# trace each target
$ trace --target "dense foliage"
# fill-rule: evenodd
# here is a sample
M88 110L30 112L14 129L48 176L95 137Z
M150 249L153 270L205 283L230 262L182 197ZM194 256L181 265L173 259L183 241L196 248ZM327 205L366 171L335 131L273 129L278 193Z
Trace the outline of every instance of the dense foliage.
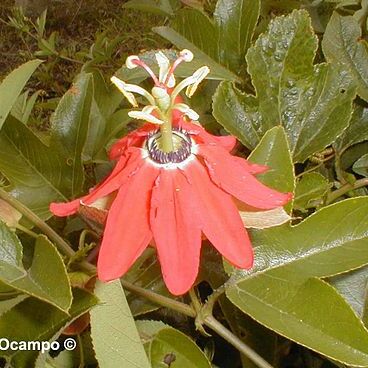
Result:
M255 264L250 270L235 269L204 241L199 277L194 288L184 296L174 298L165 287L154 248L148 248L124 277L107 284L95 279L95 262L103 228L102 213L83 206L78 215L63 219L52 217L48 204L78 198L103 179L113 169L107 153L113 143L141 124L128 116L129 104L109 80L113 74L126 82L150 86L144 71L121 66L123 59L116 51L125 36L119 33L113 38L100 33L89 50L76 51L58 48L57 33L47 31L47 11L32 21L17 9L7 21L23 37L29 37L35 42L27 60L3 79L0 90L0 337L13 341L57 341L61 345L54 352L2 349L3 366L16 368L43 367L155 367L217 367L222 368L283 367L368 367L368 304L366 293L368 274L368 102L368 0L220 0L216 3L193 0L132 0L123 4L124 9L133 9L138 29L141 18L155 22L153 43L172 61L180 49L190 49L195 57L192 63L181 65L177 71L177 78L189 77L199 66L206 65L212 70L195 96L184 101L200 115L200 123L214 135L233 134L238 140L236 154L258 164L269 166L271 170L257 177L264 183L280 192L294 192L294 200L284 208L291 218L285 223L275 215L273 227L263 226L264 218L255 219L257 229L249 229L255 252ZM77 66L72 84L65 94L55 95L64 88L52 88L52 98L46 98L36 85L52 85L51 75L63 61ZM138 56L157 72L154 49L142 51ZM77 343L74 350L65 349L62 344L71 337Z

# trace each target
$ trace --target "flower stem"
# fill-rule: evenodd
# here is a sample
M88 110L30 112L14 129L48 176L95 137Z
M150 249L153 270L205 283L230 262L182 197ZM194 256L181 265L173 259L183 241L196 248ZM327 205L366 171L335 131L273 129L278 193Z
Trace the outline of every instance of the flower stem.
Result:
M149 300L155 303L165 307L170 308L179 312L189 317L195 318L196 314L195 310L188 305L177 301L167 297L161 295L135 285L121 278L121 283L124 288L134 293L144 297Z
M160 136L161 149L165 152L170 152L174 150L172 132L172 117L170 109L169 112L165 115L164 119L164 123L160 126L161 138Z
M327 196L326 203L327 205L333 202L338 198L350 191L368 185L368 178L363 178L365 179L360 179L356 181L352 184L348 183L344 184L342 187L332 192Z
M205 324L228 342L252 361L260 368L274 368L269 363L248 346L229 330L225 327L212 316L208 316L205 321Z

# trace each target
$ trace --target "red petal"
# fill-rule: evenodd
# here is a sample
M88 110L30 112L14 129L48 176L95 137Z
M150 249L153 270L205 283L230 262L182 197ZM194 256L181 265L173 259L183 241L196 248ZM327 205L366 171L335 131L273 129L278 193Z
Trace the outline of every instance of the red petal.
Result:
M137 148L130 148L126 153L126 155L121 157L117 163L115 167L109 176L101 183L96 187L91 190L89 194L84 197L83 203L90 205L98 199L108 195L115 191L127 182L131 175L135 173L144 163L144 160L142 156L142 150Z
M61 217L69 216L70 215L75 214L78 210L80 206L80 200L83 198L79 198L67 203L51 203L49 207L51 212L55 215Z
M221 190L211 181L205 168L197 161L186 168L184 172L192 184L193 190L197 197L195 201L198 211L199 217L197 220L201 225L202 230L211 243L215 246L218 251L234 265L241 268L250 268L253 264L253 252L249 238L238 211L230 195Z
M124 274L141 254L148 245L152 237L149 224L149 206L153 184L158 174L158 170L153 166L149 164L145 164L140 170L130 177L129 181L124 186L119 189L117 196L112 205L109 212L97 264L98 278L103 281L108 281L118 278Z
M182 119L177 122L177 125L181 127L188 132L193 135L194 140L201 140L197 143L201 143L212 144L210 143L218 144L228 151L231 151L234 147L236 143L236 138L230 135L226 136L216 136L209 133L202 127L200 125L185 121Z
M150 219L151 226L162 270L164 280L171 293L175 295L181 295L188 291L194 283L198 273L200 259L201 239L201 232L199 224L196 220L194 202L192 198L190 185L180 171L176 170L168 170L162 169L156 183L152 193L152 197Z
M132 146L141 147L147 135L152 131L158 129L152 124L148 123L140 128L135 130L116 142L116 143L112 145L109 151L109 157L112 161L118 159L121 155L125 153L125 150Z
M233 162L235 161L234 165L239 165L245 170L249 172L250 174L255 175L259 174L264 173L269 170L269 167L264 165L255 164L250 162L243 158L230 155L231 159Z
M199 145L199 155L203 157L211 178L218 186L241 201L253 207L261 209L271 209L285 205L292 197L292 193L282 193L268 187L260 182L246 170L244 170L244 166L240 165L231 155L227 154L226 155L215 146Z

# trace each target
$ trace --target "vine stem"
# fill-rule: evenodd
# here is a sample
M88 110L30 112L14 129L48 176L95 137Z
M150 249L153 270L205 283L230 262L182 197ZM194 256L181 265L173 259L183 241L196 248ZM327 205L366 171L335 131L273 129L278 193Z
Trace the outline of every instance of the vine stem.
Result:
M70 257L74 255L74 251L64 239L53 230L50 226L27 207L20 202L14 197L4 190L5 189L0 188L0 198L4 200L28 219L53 241L59 250L64 254Z
M363 178L365 179L360 179L356 181L352 184L348 183L345 184L340 188L332 192L327 196L326 203L327 205L331 203L343 195L352 190L360 188L368 185L368 178Z
M201 315L204 316L199 320L203 321L203 324L214 331L261 368L273 368L272 366L224 326L213 317L211 307L211 313L203 315L200 310L197 311L190 306L186 304L158 294L135 285L121 278L121 283L124 288L149 300L156 304L172 309L189 317L196 318ZM32 211L0 187L0 197L27 218L54 242L58 249L66 256L71 257L76 253L65 240L54 231L46 222L41 219ZM96 274L96 267L88 262L84 261L79 264L86 271L92 274ZM213 302L223 293L224 288L219 288L219 290L215 295ZM192 298L196 301L196 295L192 290L191 294ZM197 309L200 305L199 301L195 303Z

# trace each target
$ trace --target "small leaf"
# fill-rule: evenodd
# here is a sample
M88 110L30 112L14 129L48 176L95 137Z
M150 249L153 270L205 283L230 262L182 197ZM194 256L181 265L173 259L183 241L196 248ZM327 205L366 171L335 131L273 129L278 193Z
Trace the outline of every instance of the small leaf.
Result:
M353 166L353 171L360 175L367 177L368 177L368 154L365 154L356 161Z
M62 310L67 311L71 305L72 299L71 290L64 263L54 246L48 240L45 236L41 235L37 238L31 267L27 270L23 267L22 261L23 253L22 246L15 234L10 231L5 225L0 223L0 242L2 246L0 250L0 281L13 288L51 304Z
M270 169L265 173L257 176L258 179L265 184L281 192L293 192L295 184L294 173L294 169L288 144L284 129L281 127L274 127L265 134L258 145L249 156L248 160L255 163L267 166ZM291 204L287 204L285 207L289 213L291 209Z
M254 46L249 49L246 57L248 66L256 92L256 96L242 93L231 82L222 82L218 88L213 100L213 113L215 118L227 130L238 137L241 142L252 150L268 129L281 124L285 129L293 157L295 162L303 162L312 154L323 149L334 141L347 126L351 115L352 101L355 96L355 87L352 79L340 64L325 64L313 65L318 40L312 30L310 18L305 10L293 11L289 16L276 18L271 22L267 32L259 37Z
M187 336L178 330L171 328L167 328L159 331L155 336L150 346L150 355L152 368L162 368L162 363L171 364L174 368L175 365L179 367L190 367L192 366L198 368L211 368L211 365L207 358L195 343Z
M152 368L160 368L165 366L180 367L210 368L211 365L204 353L199 348L190 338L181 332L159 321L138 321L137 324L141 338L144 343L151 361Z
M120 367L129 368L149 368L150 366L142 344L141 342L122 287L119 280L105 284L98 281L96 281L95 294L100 300L101 304L95 307L91 312L91 333L96 356L100 366L106 368Z
M8 115L25 85L33 73L36 69L42 62L41 60L32 60L22 65L16 69L11 72L2 82L0 86L0 129L1 129Z
M361 27L356 19L352 16L342 16L335 12L330 19L323 37L322 45L323 51L328 61L338 63L344 63L358 85L358 93L360 97L367 101L368 101L368 58L367 43L362 37Z
M313 207L317 207L312 201L318 200L321 202L323 196L328 190L330 186L328 181L325 177L318 173L306 173L297 183L295 192L294 209L304 210Z

